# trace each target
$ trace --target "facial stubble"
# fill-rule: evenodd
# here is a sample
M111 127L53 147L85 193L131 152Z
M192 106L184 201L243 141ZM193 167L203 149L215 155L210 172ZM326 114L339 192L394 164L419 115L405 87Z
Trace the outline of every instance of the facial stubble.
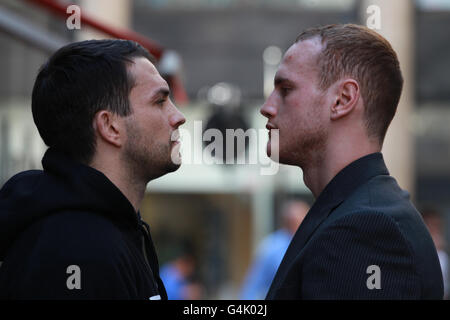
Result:
M172 144L170 140L163 142L152 140L151 137L144 137L137 123L126 122L127 140L124 150L124 154L125 162L129 168L132 175L137 179L148 182L170 172L176 171L180 166L180 164L174 163L171 158Z

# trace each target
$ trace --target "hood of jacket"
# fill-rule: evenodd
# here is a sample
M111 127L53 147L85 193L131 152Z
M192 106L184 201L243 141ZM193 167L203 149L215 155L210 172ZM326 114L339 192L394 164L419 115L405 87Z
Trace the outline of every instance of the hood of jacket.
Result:
M0 190L0 261L2 260L7 250L19 234L34 222L48 215L55 214L62 211L87 211L102 214L122 224L126 224L137 229L140 218L129 201L115 185L101 172L91 167L78 163L61 153L51 148L46 151L42 160L43 170L31 170L22 172L9 179Z

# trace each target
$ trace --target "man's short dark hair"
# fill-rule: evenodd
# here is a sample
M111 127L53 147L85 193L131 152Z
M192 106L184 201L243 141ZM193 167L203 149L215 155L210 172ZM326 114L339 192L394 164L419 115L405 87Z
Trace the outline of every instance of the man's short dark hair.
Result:
M316 59L319 67L319 86L323 91L342 77L349 76L358 81L365 106L364 112L368 136L377 138L382 144L389 125L395 114L402 90L403 80L397 56L388 41L374 31L362 26L351 24L344 24L340 25L330 25L308 29L297 37L296 42L310 39L316 37L320 38L325 47Z
M111 40L91 40L72 43L57 50L41 68L37 76L32 93L32 108L33 118L40 134L46 145L62 152L74 159L86 164L90 162L95 152L95 138L92 123L95 114L101 110L109 110L121 116L126 116L131 113L129 94L134 85L134 80L127 70L127 64L132 63L132 58L144 57L155 63L154 59L148 51L136 42L127 40Z

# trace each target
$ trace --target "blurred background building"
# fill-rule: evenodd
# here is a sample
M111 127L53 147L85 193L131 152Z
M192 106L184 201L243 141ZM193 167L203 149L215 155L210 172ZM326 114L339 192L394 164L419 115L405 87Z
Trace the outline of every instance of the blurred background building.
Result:
M272 86L274 73L283 53L302 30L308 27L333 23L357 23L366 25L374 13L367 8L375 4L380 10L380 25L378 31L389 39L398 53L405 78L405 87L398 113L388 133L384 151L391 173L397 177L402 187L411 191L413 201L419 208L431 206L442 213L444 229L450 224L450 128L450 44L450 1L446 0L338 0L134 0L82 0L69 2L62 0L0 0L0 185L18 171L42 167L40 163L45 148L32 121L30 97L35 77L40 66L55 49L68 42L84 39L112 37L82 22L80 29L69 30L65 21L71 14L58 15L47 6L51 1L65 7L74 3L81 8L81 13L106 26L134 31L164 49L159 64L160 71L175 87L180 79L174 98L188 121L183 127L194 138L191 155L194 160L202 155L202 137L195 134L197 121L202 121L200 132L215 127L223 132L228 128L264 129L266 121L258 112ZM271 162L263 155L256 164L207 165L189 161L176 172L149 183L141 214L150 225L161 265L175 260L184 239L189 239L197 263L196 281L202 284L201 297L214 299L237 298L244 277L260 241L280 226L280 206L288 198L301 198L312 204L313 197L304 185L300 168L281 166L276 175L262 175L260 169ZM246 141L246 151L236 157L241 158L258 152L268 137L257 136L257 140ZM227 154L214 154L226 160Z

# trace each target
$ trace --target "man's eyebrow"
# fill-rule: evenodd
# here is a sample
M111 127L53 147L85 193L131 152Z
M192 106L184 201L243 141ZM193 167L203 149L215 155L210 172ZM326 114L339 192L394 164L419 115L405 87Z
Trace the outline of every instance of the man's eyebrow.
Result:
M151 95L151 100L155 99L156 98L161 96L164 97L168 97L170 93L170 89L165 87L159 89Z
M287 78L280 76L275 76L274 81L274 85L277 86L283 83L292 84L293 84L293 82Z

